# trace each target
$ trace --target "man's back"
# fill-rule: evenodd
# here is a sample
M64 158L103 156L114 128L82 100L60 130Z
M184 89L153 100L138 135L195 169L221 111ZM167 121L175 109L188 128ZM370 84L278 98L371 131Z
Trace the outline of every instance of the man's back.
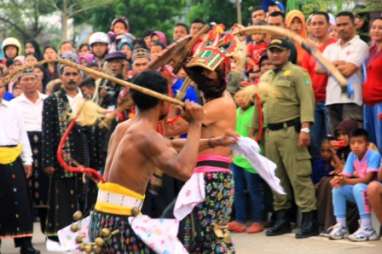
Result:
M114 182L140 193L144 194L146 189L148 180L152 173L155 167L151 161L142 150L146 148L148 153L153 142L167 142L147 123L144 121L131 120L118 125L111 138L109 146L109 151L106 163L105 180L108 182Z

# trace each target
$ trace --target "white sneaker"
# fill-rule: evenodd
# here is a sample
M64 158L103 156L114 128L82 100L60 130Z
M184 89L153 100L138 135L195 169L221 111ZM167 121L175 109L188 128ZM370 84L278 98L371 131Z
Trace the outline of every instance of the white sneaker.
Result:
M376 232L372 227L364 228L360 227L357 231L347 237L351 241L357 242L368 241L378 240L379 238L378 234Z
M334 226L331 226L325 230L323 230L320 234L321 237L324 237L329 238L330 233L334 227L336 225L332 225Z
M345 238L348 234L348 229L340 224L338 223L332 227L332 229L329 234L329 239L334 240L340 240Z

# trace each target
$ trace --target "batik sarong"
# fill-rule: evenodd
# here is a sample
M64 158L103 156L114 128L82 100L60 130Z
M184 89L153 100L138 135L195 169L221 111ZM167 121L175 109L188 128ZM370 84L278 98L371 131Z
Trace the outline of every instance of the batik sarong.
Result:
M217 254L222 253L235 253L227 227L231 215L233 200L233 177L229 167L231 162L230 158L219 156L208 156L200 156L194 174L203 174L204 182L204 190L205 194L204 201L193 208L192 212L181 221L178 236L180 240L189 253L199 253L208 254L213 253ZM178 198L182 198L180 195Z

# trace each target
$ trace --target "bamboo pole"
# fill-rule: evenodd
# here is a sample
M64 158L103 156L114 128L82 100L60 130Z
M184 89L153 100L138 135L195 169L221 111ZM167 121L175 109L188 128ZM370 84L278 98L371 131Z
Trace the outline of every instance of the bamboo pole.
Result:
M192 81L188 76L187 76L183 82L182 86L181 87L178 91L176 95L176 99L181 100L183 100L186 94L187 90L190 85Z
M156 98L176 105L183 106L185 105L182 101L146 88L140 86L135 84L115 77L99 71L97 71L88 67L78 64L68 60L62 59L57 59L57 62L83 71L89 74L91 74L99 77L105 79L107 79L113 82L122 86L131 88L132 89L142 93Z
M302 37L294 32L284 28L280 27L271 26L265 25L258 26L250 26L240 30L234 33L234 35L248 34L252 34L258 32L267 32L284 36L296 42L302 46L306 51L314 56L321 65L325 67L328 72L333 76L342 87L346 87L348 83L347 80L333 64L323 56L321 52L317 48L313 42L309 40Z
M16 68L13 73L7 75L3 77L2 78L3 82L6 83L10 82L13 79L22 71L29 68L32 68L38 65L42 65L49 62L46 60L42 60L34 64L26 64Z
M23 66L15 71L12 75L9 75L4 78L5 81L8 81L15 77L18 73L26 69L31 68L35 66L51 62L57 62L61 64L75 68L85 72L85 73L94 75L101 78L109 80L124 87L128 87L132 89L142 93L173 104L178 105L184 107L185 103L177 99L140 86L135 84L115 77L100 71L95 70L90 68L83 65L78 64L68 60L62 59L59 59L50 61L44 60L32 65L27 65Z

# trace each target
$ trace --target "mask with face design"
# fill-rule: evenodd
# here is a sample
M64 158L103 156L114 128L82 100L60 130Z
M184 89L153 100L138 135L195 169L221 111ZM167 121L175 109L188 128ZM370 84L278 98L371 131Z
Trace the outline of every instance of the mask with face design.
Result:
M207 35L206 39L196 51L194 55L185 67L185 70L189 76L197 85L198 89L202 91L206 100L216 99L222 96L227 84L225 76L229 72L230 66L230 58L227 56L232 53L237 47L236 38L232 34L224 33L223 26L216 25ZM205 74L205 70L212 72L216 72L216 78L209 77Z

